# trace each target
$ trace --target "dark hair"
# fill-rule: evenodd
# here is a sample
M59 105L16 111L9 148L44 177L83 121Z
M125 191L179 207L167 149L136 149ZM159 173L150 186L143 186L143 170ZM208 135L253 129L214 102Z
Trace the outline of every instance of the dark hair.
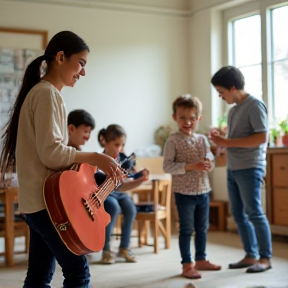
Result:
M101 142L104 138L106 130L107 129L103 128L98 132L98 136L97 137L99 145L103 148L104 148L104 146L102 142Z
M231 89L234 86L237 90L241 90L244 89L245 83L245 79L243 75L239 69L233 66L225 66L227 67L222 67L219 71L215 73L211 80L212 85L215 86L219 86L223 87L227 89Z
M15 155L17 135L19 117L21 108L28 93L40 80L41 76L41 66L43 61L46 61L47 65L47 70L49 70L50 63L52 62L59 51L63 51L66 58L68 58L75 54L79 53L85 50L89 52L89 48L83 40L83 39L74 33L69 31L63 31L56 34L49 42L43 55L32 61L27 67L23 79L21 88L14 104L10 111L10 118L8 122L5 126L5 130L1 138L3 142L3 147L0 158L0 170L2 173L2 178L9 166L15 163Z
M68 115L68 125L72 124L73 125L77 128L78 127L81 125L83 125L88 126L92 128L92 131L95 127L95 121L91 114L86 111L82 109L72 110Z
M202 104L198 98L197 97L193 97L189 94L185 94L176 98L172 105L173 114L176 114L176 111L178 107L195 108L197 116L199 116L201 112L202 108Z
M103 136L106 143L107 143L116 139L124 136L125 137L127 136L125 130L119 125L115 124L111 124L105 129L101 129L98 134L98 138L99 140L99 135L101 130L101 135Z

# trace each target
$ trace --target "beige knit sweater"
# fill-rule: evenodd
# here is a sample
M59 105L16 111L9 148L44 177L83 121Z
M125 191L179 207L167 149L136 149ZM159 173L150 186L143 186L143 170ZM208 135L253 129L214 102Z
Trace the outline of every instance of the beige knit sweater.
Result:
M30 90L22 106L19 119L16 149L16 165L19 183L19 211L25 213L33 213L44 209L45 207L43 196L43 184L48 175L54 171L58 171L66 168L73 164L76 153L76 148L66 146L68 142L67 119L65 105L60 93L51 83L42 80Z

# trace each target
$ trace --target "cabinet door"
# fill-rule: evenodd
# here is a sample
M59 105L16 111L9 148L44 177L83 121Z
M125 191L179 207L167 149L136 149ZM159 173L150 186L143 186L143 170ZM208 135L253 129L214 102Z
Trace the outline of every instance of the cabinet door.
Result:
M274 188L273 191L273 223L271 224L280 225L288 225L288 188L284 189L278 188Z
M286 154L274 154L272 158L272 180L273 186L280 187L287 187L288 189L288 155Z

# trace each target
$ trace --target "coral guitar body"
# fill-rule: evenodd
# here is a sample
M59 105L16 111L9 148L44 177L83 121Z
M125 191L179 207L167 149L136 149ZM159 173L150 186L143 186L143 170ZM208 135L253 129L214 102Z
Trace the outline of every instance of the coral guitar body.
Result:
M88 164L84 163L78 166L80 170L67 170L55 173L46 179L43 190L45 203L51 220L63 242L70 251L77 255L81 255L102 250L104 245L105 237L105 229L110 221L110 215L104 210L103 203L106 198L115 189L115 183L110 177L101 185L98 187L94 178L94 168Z

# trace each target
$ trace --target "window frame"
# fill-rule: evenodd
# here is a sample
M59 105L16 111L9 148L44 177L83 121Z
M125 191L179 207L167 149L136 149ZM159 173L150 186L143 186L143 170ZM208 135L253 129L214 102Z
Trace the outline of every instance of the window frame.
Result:
M274 53L273 48L273 40L272 42L273 35L272 10L286 6L288 9L288 2L286 2L286 5L282 5L273 7L270 7L269 12L269 24L270 40L271 38L270 45L270 54L268 55L267 62L268 68L267 66L268 72L268 74L270 78L271 84L269 88L271 91L271 108L273 116L273 119L277 119L277 117L275 109L275 92L274 88L275 86L274 75L275 77L274 71L275 65L277 62L286 61L288 60L288 57L283 59L278 60L280 59L275 60L273 56Z
M271 10L283 6L288 5L288 1L278 0L259 0L249 3L245 3L240 6L227 9L223 11L223 25L224 29L223 38L223 51L222 58L224 61L225 65L229 65L229 63L233 63L233 37L232 22L236 20L255 15L256 14L260 15L261 27L261 54L262 62L261 60L262 68L262 82L263 100L267 106L269 123L273 122L275 118L274 101L272 75L272 64L269 69L269 64L272 63L272 35Z

